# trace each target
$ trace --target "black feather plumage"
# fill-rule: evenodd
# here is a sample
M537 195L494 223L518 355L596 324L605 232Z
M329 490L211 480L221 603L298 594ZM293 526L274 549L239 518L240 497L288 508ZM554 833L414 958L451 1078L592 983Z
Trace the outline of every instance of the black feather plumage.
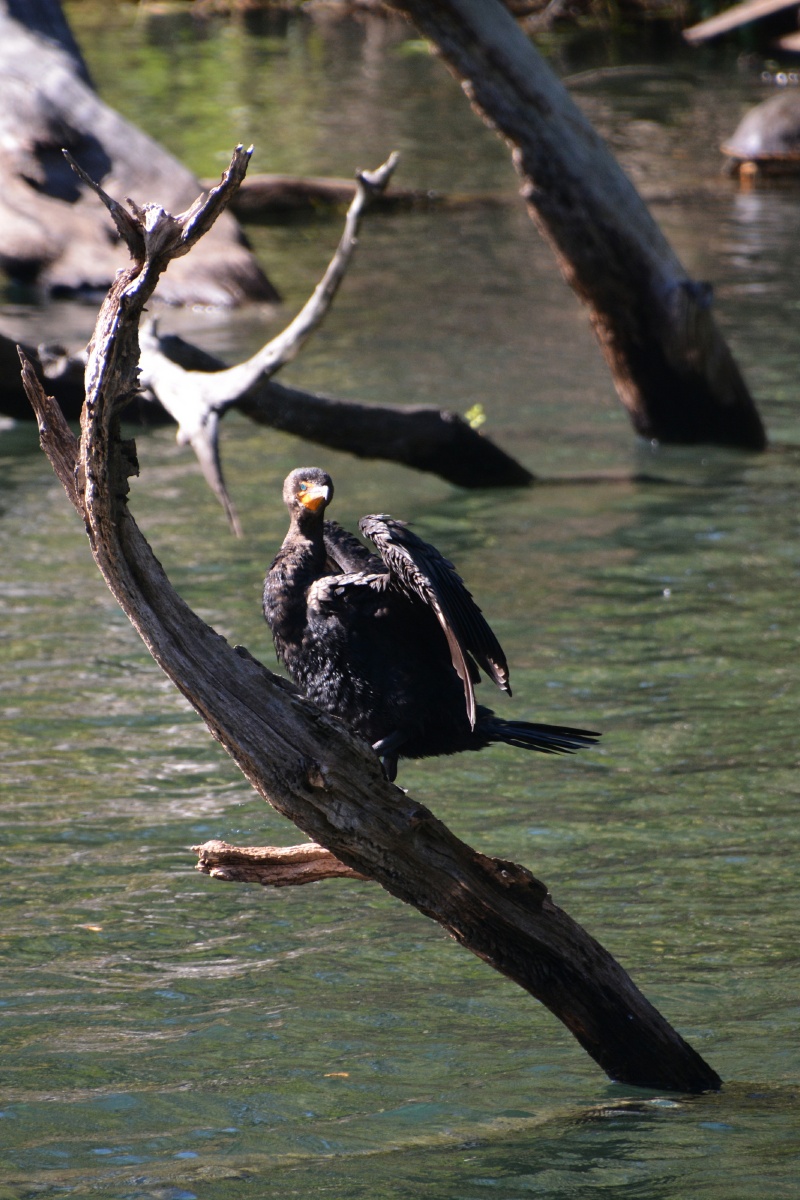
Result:
M316 467L292 471L284 485L284 498L290 513L290 529L266 576L263 597L264 615L271 628L277 652L297 684L322 708L337 715L369 740L382 759L389 779L395 779L398 757L418 758L480 749L496 741L548 753L566 753L591 746L599 735L585 730L502 719L475 702L474 689L482 670L503 690L510 693L508 666L501 646L451 562L402 523L382 514L362 518L360 528L376 547L377 555L323 514L334 493L331 478Z

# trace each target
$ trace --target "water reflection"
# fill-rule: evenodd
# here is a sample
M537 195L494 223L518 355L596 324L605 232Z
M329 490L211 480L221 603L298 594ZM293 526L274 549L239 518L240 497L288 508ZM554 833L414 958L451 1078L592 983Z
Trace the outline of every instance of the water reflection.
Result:
M415 1190L436 1197L606 1194L638 1197L791 1195L797 1146L796 725L797 457L654 447L634 442L584 320L516 201L505 149L475 121L450 77L395 24L231 21L142 27L129 9L70 9L104 95L209 174L235 141L256 137L272 169L345 174L400 144L408 185L503 192L508 203L373 221L364 232L358 261L322 334L291 370L298 384L356 398L485 406L489 430L544 480L612 470L616 481L470 495L398 467L360 463L227 418L223 450L246 538L235 543L193 464L165 428L137 435L144 474L133 485L132 509L181 594L223 634L273 662L259 608L260 577L285 529L280 482L297 462L319 462L337 478L337 516L346 526L370 510L403 515L460 564L509 653L518 714L552 721L582 719L605 731L601 750L568 762L532 764L510 750L409 765L402 782L480 849L525 862L628 967L649 996L730 1082L720 1096L683 1101L613 1087L544 1010L448 941L439 930L368 885L345 881L273 896L197 877L188 847L215 835L238 843L294 842L297 832L256 798L158 670L107 594L30 428L0 434L3 647L0 750L4 785L3 982L4 1090L0 1119L8 1162L0 1177L9 1194L248 1197L319 1194L373 1197ZM739 195L717 176L716 146L753 86L724 56L676 55L674 88L664 76L665 50L652 43L660 74L580 93L633 170L661 194L658 212L692 273L716 282L721 318L758 392L773 438L800 443L795 381L795 218L791 193ZM339 228L320 221L253 229L253 241L293 307L313 286ZM264 339L264 314L173 314L170 325L228 356L248 353ZM562 72L636 59L642 49L583 35L552 50ZM8 312L32 341L53 326L85 338L91 314L72 305Z

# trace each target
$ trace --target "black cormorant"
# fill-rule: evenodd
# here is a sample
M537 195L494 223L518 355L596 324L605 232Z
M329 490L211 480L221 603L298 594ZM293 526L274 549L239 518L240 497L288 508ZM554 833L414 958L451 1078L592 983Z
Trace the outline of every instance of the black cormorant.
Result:
M417 758L480 749L495 741L549 753L569 752L590 746L600 735L567 727L504 720L474 701L480 667L502 690L510 693L507 662L499 643L452 564L403 524L383 514L364 517L359 523L362 533L374 543L378 556L324 514L334 492L331 477L316 467L293 470L284 483L283 497L290 514L290 529L264 580L263 608L279 656L302 691L323 709L339 717L372 743L391 781L396 777L398 757Z

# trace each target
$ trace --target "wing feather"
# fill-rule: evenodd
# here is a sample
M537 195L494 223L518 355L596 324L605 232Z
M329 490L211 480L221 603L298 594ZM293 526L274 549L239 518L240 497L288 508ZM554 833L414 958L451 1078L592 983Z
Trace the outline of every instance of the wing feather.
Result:
M374 543L393 581L407 593L420 599L433 610L446 637L453 665L464 686L465 700L470 723L474 728L476 711L470 655L501 689L510 693L507 662L499 642L453 565L434 547L420 538L403 523L384 514L365 516L359 523L362 533Z
M355 535L346 530L333 520L325 520L324 525L324 542L329 562L333 569L333 573L355 573L361 571L373 573L386 573L386 568L381 559L370 551Z

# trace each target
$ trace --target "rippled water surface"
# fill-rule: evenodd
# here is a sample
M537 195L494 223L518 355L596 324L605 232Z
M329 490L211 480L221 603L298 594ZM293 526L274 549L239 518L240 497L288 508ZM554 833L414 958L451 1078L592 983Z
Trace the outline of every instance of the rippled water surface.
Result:
M339 520L384 510L409 519L459 564L506 647L516 689L498 710L603 730L601 749L569 760L537 759L506 749L403 766L400 782L479 849L527 864L563 906L618 956L650 998L726 1080L722 1094L686 1099L611 1085L549 1013L446 938L437 927L367 883L333 882L271 894L198 876L189 846L215 836L242 844L293 843L298 833L257 798L154 664L107 592L30 424L0 432L1 769L3 782L1 1200L46 1195L218 1200L295 1196L490 1198L603 1196L647 1200L796 1197L800 1180L797 910L798 514L800 423L797 398L800 190L740 192L719 176L718 144L761 93L757 72L728 53L669 52L662 33L637 46L593 32L549 48L561 75L638 62L644 71L577 80L574 94L620 155L694 276L715 281L720 320L757 396L774 445L765 456L637 444L581 312L518 202L505 147L481 126L440 64L393 22L191 20L79 5L69 10L102 94L206 175L218 171L236 141L256 143L254 169L348 175L400 148L402 185L491 194L493 202L374 218L364 229L358 259L324 328L285 380L350 398L484 407L487 431L543 480L530 490L467 492L396 466L355 461L228 416L222 452L246 536L233 541L192 460L167 429L137 434L142 476L133 484L132 509L182 596L215 627L273 665L259 602L261 576L285 529L280 483L292 466L317 461L335 476ZM275 331L313 286L339 233L337 216L251 228L259 257L287 299L282 313L166 313L162 323L231 358ZM8 294L1 323L25 338L87 336L94 314L81 305L28 306ZM609 472L603 483L568 482L585 473Z

